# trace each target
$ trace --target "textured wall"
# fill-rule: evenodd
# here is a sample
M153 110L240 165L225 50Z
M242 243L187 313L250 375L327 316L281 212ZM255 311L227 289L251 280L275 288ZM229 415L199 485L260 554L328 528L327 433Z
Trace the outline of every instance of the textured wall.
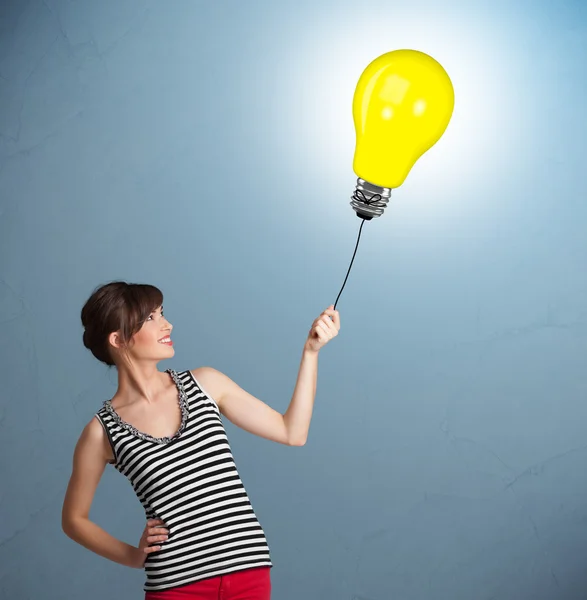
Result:
M453 120L441 142L418 163L382 218L365 225L358 254L340 303L343 330L321 356L319 390L309 442L304 448L283 448L227 426L241 473L273 549L276 600L582 600L587 593L587 357L586 198L587 14L584 3L432 1L230 2L111 0L4 1L0 8L0 509L0 596L9 600L142 598L142 573L111 564L74 544L60 530L60 512L75 442L83 426L114 389L115 379L82 348L79 309L95 285L115 278L156 283L166 292L166 312L175 325L176 357L163 367L215 366L279 410L285 410L293 388L303 341L313 318L335 299L344 278L360 224L348 204L353 187L351 97L360 72L378 53L413 46L439 58L453 78L457 101ZM128 483L110 467L99 489L91 517L117 537L136 544L144 517Z

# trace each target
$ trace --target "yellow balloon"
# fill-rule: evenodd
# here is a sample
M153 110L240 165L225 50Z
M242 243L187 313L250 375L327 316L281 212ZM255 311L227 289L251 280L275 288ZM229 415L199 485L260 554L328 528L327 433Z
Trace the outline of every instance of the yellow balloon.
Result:
M356 133L356 146L352 168L362 182L362 187L374 192L377 186L388 191L401 185L417 160L439 140L448 126L454 107L454 92L452 82L443 67L433 58L422 52L404 49L386 53L372 61L363 72L358 82L353 99L353 116Z

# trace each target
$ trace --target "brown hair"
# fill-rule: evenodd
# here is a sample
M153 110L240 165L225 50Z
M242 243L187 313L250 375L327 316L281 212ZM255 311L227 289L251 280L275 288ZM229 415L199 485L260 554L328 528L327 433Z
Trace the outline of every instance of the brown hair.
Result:
M163 303L163 294L157 287L146 284L132 284L121 281L116 281L97 287L83 307L81 313L81 320L84 328L83 339L84 346L89 349L97 359L112 367L115 364L111 355L108 337L112 332L120 332L121 342L126 346L130 341L134 334L138 332L149 315Z

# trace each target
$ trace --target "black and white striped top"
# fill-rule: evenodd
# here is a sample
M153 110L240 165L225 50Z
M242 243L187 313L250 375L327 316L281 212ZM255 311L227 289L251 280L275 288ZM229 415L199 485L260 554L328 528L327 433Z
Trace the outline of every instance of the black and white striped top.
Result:
M104 427L113 450L115 468L128 478L145 510L147 519L161 518L169 530L169 537L159 550L147 555L145 566L146 577L144 591L160 591L189 584L204 579L256 567L272 566L268 544L237 471L217 404L200 386L190 371L178 373L168 369L178 389L178 398L182 416L180 429L171 438L155 438L141 432L121 419L107 400L96 415Z

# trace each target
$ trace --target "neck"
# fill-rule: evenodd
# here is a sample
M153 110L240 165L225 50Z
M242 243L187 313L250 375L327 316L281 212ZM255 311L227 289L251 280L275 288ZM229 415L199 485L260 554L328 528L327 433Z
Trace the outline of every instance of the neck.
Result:
M152 362L146 363L135 363L131 365L124 364L117 366L118 374L118 388L115 396L121 398L125 398L125 404L143 400L149 403L153 402L165 387L165 379L157 368L156 363Z

